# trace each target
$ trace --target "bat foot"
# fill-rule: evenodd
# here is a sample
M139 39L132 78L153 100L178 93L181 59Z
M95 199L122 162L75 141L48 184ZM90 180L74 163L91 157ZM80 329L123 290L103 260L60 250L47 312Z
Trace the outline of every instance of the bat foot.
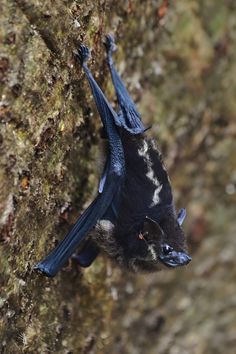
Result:
M104 44L106 48L108 55L109 56L111 56L113 52L115 52L117 49L117 47L115 43L115 39L114 39L113 35L109 34L106 36L106 40Z
M88 47L82 44L81 44L76 52L74 52L74 53L76 57L79 61L81 65L82 65L87 62L87 61L90 57L90 51Z

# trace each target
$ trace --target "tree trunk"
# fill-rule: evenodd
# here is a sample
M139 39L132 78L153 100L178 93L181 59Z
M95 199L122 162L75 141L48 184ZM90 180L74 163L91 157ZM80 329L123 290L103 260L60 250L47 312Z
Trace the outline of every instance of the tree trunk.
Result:
M236 346L235 323L235 258L233 250L236 226L231 206L235 201L236 166L235 147L236 79L234 1L182 1L178 2L158 1L83 1L2 0L0 6L2 46L0 56L1 97L0 114L0 248L0 347L2 353L126 353L131 354L198 353L233 353ZM99 160L98 146L100 123L87 82L74 59L73 52L81 41L92 48L91 71L111 99L111 82L106 65L102 39L110 31L118 40L117 66L134 98L138 101L146 125L154 124L151 135L158 138L166 163L170 171L177 202L187 207L189 216L186 228L194 261L185 269L148 275L129 275L101 255L89 269L81 270L71 262L53 279L48 279L33 271L33 266L53 248L58 240L62 239L97 189Z

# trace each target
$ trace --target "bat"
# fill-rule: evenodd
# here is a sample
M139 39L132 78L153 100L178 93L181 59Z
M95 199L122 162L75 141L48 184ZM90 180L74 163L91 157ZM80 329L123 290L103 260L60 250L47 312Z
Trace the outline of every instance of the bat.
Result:
M65 264L71 256L83 267L89 267L98 255L100 251L104 251L108 256L117 262L120 266L133 272L157 271L169 267L173 268L186 265L191 261L191 257L187 254L185 236L181 226L186 216L186 210L182 209L177 213L175 208L169 176L164 165L161 154L153 139L149 139L145 134L146 130L141 120L141 116L120 77L115 67L112 56L116 46L113 36L107 35L106 40L107 62L116 94L119 108L115 111L98 85L87 65L90 54L89 48L81 44L75 54L88 80L103 126L108 147L107 157L98 188L98 194L94 200L79 218L73 227L61 242L40 262L34 268L49 277L53 277ZM81 249L76 256L75 251L80 247Z

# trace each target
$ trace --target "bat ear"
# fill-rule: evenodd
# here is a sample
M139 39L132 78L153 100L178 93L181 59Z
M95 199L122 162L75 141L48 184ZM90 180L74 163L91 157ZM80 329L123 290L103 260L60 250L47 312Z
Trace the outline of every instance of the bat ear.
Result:
M164 233L162 229L158 223L152 219L146 216L144 222L143 232L144 234L147 233L151 235L153 235L163 237L164 235Z
M177 218L177 220L180 226L181 226L186 216L186 210L185 208L181 208L178 213Z

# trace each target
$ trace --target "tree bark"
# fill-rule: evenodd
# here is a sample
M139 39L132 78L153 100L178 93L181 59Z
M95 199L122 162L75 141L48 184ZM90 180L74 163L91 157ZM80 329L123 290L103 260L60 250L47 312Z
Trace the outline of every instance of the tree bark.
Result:
M175 2L159 1L83 1L2 0L0 7L1 19L0 88L1 94L0 117L0 253L0 347L2 353L136 353L233 353L236 345L234 300L235 288L235 258L232 250L235 243L235 223L232 211L235 200L236 167L235 142L235 94L236 84L234 2L188 1ZM62 239L97 189L99 157L98 149L100 122L85 78L74 60L73 52L81 41L92 48L91 69L102 88L112 97L111 82L106 65L102 40L109 31L117 37L119 48L116 55L117 65L140 108L146 125L153 124L152 136L157 137L171 175L177 203L187 207L189 216L186 228L194 260L188 269L150 275L129 275L101 255L89 269L81 270L70 262L54 279L48 279L34 272L32 267L53 248L58 240Z

